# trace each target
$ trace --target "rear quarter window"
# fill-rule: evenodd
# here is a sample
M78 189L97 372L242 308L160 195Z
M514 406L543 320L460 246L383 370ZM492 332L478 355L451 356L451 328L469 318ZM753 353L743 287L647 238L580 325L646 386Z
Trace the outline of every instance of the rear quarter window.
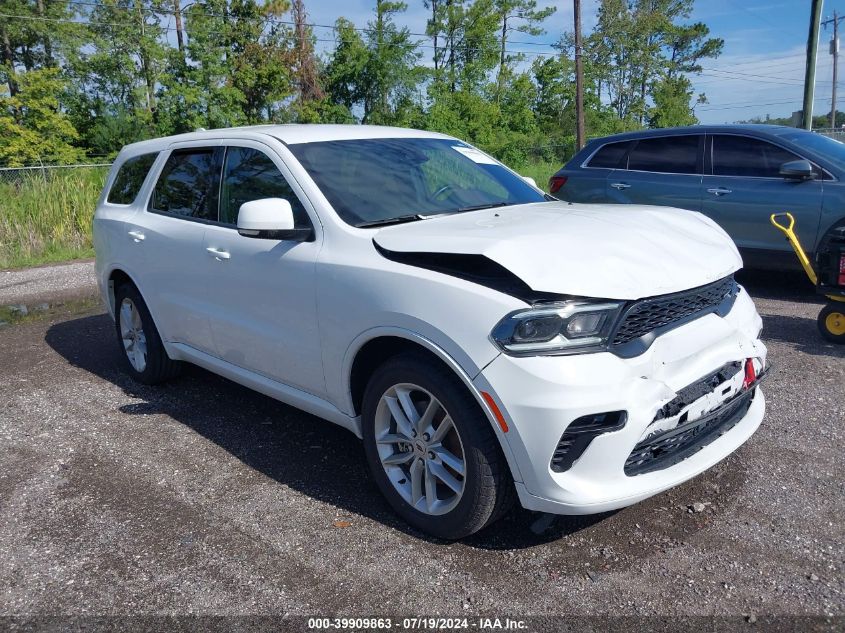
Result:
M605 145L598 150L589 160L587 166L593 168L603 168L614 169L619 167L632 142L617 142Z
M144 181L158 154L157 153L144 154L127 159L120 167L107 197L107 202L115 204L131 204L137 196Z

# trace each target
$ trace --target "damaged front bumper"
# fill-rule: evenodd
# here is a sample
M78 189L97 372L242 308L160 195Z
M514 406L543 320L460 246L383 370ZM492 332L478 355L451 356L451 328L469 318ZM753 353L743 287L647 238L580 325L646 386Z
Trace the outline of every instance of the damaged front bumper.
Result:
M610 353L522 358L500 355L474 380L478 389L495 394L510 429L502 437L507 442L520 499L527 509L566 514L590 514L624 507L676 485L709 468L735 450L753 434L761 422L765 408L764 396L757 383L766 370L766 348L758 339L762 322L745 290L741 290L732 309L725 317L709 314L663 334L640 356L624 359ZM591 435L566 440L582 427ZM754 378L748 382L748 358ZM565 455L575 446L578 455ZM607 430L599 427L607 419Z

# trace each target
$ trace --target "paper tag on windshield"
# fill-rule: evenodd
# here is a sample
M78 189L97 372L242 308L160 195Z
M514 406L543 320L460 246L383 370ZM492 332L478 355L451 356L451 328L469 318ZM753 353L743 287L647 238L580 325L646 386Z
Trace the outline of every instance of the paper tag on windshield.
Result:
M460 153L476 163L481 164L496 164L496 161L477 149L469 147L453 146L451 148Z

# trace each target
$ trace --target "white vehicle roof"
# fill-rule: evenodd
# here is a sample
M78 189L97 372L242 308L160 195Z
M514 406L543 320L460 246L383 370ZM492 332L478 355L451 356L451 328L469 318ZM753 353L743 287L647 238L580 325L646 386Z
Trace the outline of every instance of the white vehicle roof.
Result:
M389 138L435 138L450 139L454 137L438 133L406 128L370 125L338 124L281 124L277 125L260 125L197 131L135 143L126 147L132 155L146 151L160 151L175 143L202 140L206 139L210 140L248 138L265 135L273 137L287 144L341 140Z

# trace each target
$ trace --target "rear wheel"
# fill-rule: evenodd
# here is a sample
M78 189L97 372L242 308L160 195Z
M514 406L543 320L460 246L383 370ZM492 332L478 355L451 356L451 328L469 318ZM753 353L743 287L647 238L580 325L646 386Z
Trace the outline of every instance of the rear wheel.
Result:
M444 539L458 539L478 531L504 514L513 503L514 487L497 439L478 404L449 370L421 355L407 354L390 359L374 373L365 392L362 415L365 452L370 468L378 486L396 512L417 529Z
M831 342L841 344L845 344L845 302L829 302L821 311L818 317L818 325L820 332L825 339Z
M134 380L144 384L158 384L178 375L181 369L181 364L170 359L165 350L146 304L135 286L130 284L123 284L115 290L115 323L118 342L123 354L124 368Z

